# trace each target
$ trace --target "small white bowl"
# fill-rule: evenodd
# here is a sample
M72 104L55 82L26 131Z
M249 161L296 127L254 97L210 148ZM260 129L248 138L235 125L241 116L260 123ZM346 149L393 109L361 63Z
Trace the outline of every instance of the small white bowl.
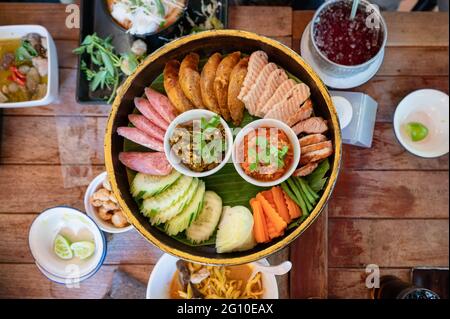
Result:
M99 227L102 230L108 233L123 233L129 231L134 227L131 225L121 228L116 227L110 223L103 220L98 216L97 209L90 202L90 198L95 192L101 188L103 183L107 178L107 172L103 172L95 178L92 181L89 185L85 193L84 200L85 209L88 216L90 216Z
M187 122L203 118L208 119L218 114L207 110L197 109L189 111L183 113L173 120L166 131L164 139L164 150L167 158L172 167L182 174L185 175L199 178L209 176L214 174L224 167L224 166L230 159L232 151L233 139L233 134L227 123L221 117L220 120L225 131L227 144L227 149L224 157L222 161L218 166L211 170L203 172L194 172L185 166L171 149L170 139L176 127L181 124L187 123Z
M403 99L397 107L394 116L394 129L396 137L403 147L411 153L424 158L433 158L445 155L449 152L449 96L441 91L430 89L423 89L412 92ZM419 122L426 126L429 131L428 135L424 140L417 142L413 142L408 135L404 126L410 122Z
M72 283L79 282L90 277L98 271L102 264L106 255L106 241L104 235L93 221L85 214L71 207L60 206L44 210L33 222L29 231L29 246L32 254L38 267L49 279L59 283ZM95 244L96 249L93 255L86 260L79 260L77 257L70 260L62 260L54 253L53 248L55 237L61 232L63 233L70 232L74 240L92 240Z
M148 283L146 297L148 299L170 299L170 285L177 269L176 262L180 259L165 253L158 261L151 273ZM262 282L264 289L264 293L261 299L279 299L279 294L277 282L275 276L270 274L262 273ZM269 262L265 259L263 259L257 262L265 266L270 266Z
M48 31L45 27L38 25L11 25L7 26L0 26L0 39L8 39L21 38L29 33L36 33L43 37L45 37L47 41L48 74L48 79L47 92L44 98L38 100L10 103L0 103L0 108L21 108L48 105L58 98L58 93L59 77L58 70L58 59L56 47L53 39Z
M262 119L253 122L245 126L238 134L235 139L235 142L232 151L232 159L236 170L244 180L254 185L261 187L271 187L279 184L285 181L293 174L299 163L301 154L301 151L297 136L291 128L281 121L272 119ZM242 168L239 162L238 155L238 150L247 134L257 128L263 128L261 127L281 129L289 139L293 148L293 161L290 168L286 171L284 175L278 179L273 181L267 182L260 181L247 175Z

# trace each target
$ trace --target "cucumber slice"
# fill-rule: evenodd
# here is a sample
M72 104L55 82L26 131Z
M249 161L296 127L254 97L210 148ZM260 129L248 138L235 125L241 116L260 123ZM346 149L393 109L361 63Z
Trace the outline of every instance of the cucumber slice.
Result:
M241 251L250 249L254 246L253 231L253 225L254 223L252 213L245 207L241 206L237 206L232 208L225 210L219 225L216 238L216 249L218 253L226 253L236 251Z
M202 181L200 181L197 188L194 193L194 196L180 214L173 218L168 221L165 226L165 230L168 235L174 236L188 228L192 221L196 219L199 212L202 208L203 203L204 199L205 189L205 183Z
M174 169L169 175L165 176L157 176L139 173L135 176L131 185L131 193L135 199L145 199L154 196L163 192L172 185L180 178L181 174Z
M157 225L163 223L165 223L176 216L182 212L185 207L190 201L194 197L199 181L197 178L194 178L188 188L187 192L177 200L174 204L169 207L154 214L150 215L150 220L153 225Z
M199 243L204 241L210 238L213 234L216 229L222 214L222 201L221 197L214 192L210 191L206 191L204 197L203 207L200 211L198 216L186 230L186 235L189 240L194 243Z
M144 200L141 207L141 212L145 215L143 216L149 217L161 211L169 208L177 202L186 194L193 179L192 177L182 176L170 187L162 193L153 197L148 198Z

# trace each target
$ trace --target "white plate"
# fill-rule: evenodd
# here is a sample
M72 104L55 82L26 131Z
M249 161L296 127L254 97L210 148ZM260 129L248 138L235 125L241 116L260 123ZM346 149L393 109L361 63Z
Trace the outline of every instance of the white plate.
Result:
M148 283L146 297L148 299L170 299L170 285L177 269L176 266L176 262L180 259L165 253L158 261L151 273ZM279 298L277 281L274 275L262 274L262 281L264 289L264 294L262 299L277 299ZM265 266L271 266L266 259L263 259L257 262Z
M336 76L327 72L323 71L315 60L311 51L310 50L310 33L311 21L306 28L302 36L300 49L302 58L309 64L319 76L325 84L329 87L337 89L347 89L357 87L367 82L377 73L383 62L384 56L384 52L364 71L356 74L345 76Z
M58 206L44 211L34 220L30 228L29 235L29 247L39 269L45 269L44 275L49 274L55 278L79 278L82 280L96 272L106 256L106 241L104 235L93 221L93 220L83 213L73 208L61 206ZM85 260L79 260L76 256L70 260L62 260L54 253L53 248L55 237L60 233L65 233L70 232L72 240L92 240L95 244L96 249L93 255Z
M46 96L43 99L31 101L10 103L0 103L0 108L21 108L39 106L47 105L53 102L58 96L58 88L59 82L58 75L58 59L56 47L52 37L45 27L38 25L10 25L8 26L0 26L0 39L9 39L20 38L29 33L36 33L47 39L48 76L48 84Z
M394 116L394 129L397 138L404 148L415 155L426 158L432 158L444 155L449 152L449 96L441 91L430 89L422 89L411 93L404 98L397 107ZM423 140L419 142L413 142L406 133L404 125L410 122L419 122L426 126L429 130L428 136Z
M90 216L99 227L102 230L108 233L124 233L134 228L131 224L127 227L119 228L116 227L110 223L103 220L99 217L94 206L90 202L90 197L100 188L107 177L107 172L104 172L95 177L89 185L85 193L84 200L85 209L88 216Z

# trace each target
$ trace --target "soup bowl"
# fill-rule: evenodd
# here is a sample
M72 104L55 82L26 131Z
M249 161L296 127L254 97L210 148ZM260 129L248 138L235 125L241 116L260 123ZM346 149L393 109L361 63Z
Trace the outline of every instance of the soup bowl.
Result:
M285 247L304 232L320 214L329 199L337 179L341 158L341 133L336 111L326 87L309 65L296 53L284 45L274 40L253 33L235 30L218 30L203 32L178 39L161 48L148 57L124 83L113 104L107 125L105 140L105 163L112 188L122 210L127 216L130 223L147 239L163 251L182 259L198 263L216 265L234 265L248 263L264 258ZM214 246L190 246L171 237L149 223L148 219L139 212L139 207L130 193L130 179L126 168L119 160L119 153L124 150L124 139L116 133L117 128L128 125L128 115L134 112L134 98L143 95L145 88L160 76L166 63L172 59L180 59L192 51L204 56L214 52L229 53L238 50L245 54L249 54L257 50L264 50L268 55L270 60L286 70L309 86L311 91L311 97L314 102L316 115L321 116L328 121L329 135L333 145L334 153L330 159L330 173L322 194L316 206L307 219L300 225L286 231L285 235L268 243L259 245L248 251L223 254L217 253Z

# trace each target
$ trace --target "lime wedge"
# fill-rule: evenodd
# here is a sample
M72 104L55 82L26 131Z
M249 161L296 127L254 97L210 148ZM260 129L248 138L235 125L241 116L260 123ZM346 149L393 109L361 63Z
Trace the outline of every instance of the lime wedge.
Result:
M407 131L413 141L416 142L420 141L426 138L428 134L428 128L421 123L415 122L411 122L407 124Z
M70 247L70 243L66 238L61 235L58 234L55 239L54 244L54 251L57 256L62 259L67 260L72 259L73 257L73 253Z
M76 242L71 245L70 247L73 251L75 257L78 257L83 260L88 258L94 254L95 250L95 244L89 241L79 241L81 242Z

